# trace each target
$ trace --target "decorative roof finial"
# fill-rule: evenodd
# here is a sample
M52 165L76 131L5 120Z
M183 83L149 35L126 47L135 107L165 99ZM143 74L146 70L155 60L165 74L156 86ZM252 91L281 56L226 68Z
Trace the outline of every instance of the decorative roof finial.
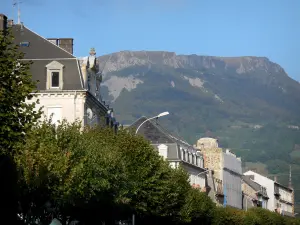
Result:
M95 48L91 48L89 53L91 56L95 56L96 54Z

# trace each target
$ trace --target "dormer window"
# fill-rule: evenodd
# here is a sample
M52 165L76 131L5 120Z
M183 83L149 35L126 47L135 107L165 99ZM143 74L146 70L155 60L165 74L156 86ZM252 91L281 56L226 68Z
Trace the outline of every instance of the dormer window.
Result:
M59 62L55 61L52 61L52 62L47 65L46 64L47 72L47 80L46 89L63 89L63 71L64 65Z

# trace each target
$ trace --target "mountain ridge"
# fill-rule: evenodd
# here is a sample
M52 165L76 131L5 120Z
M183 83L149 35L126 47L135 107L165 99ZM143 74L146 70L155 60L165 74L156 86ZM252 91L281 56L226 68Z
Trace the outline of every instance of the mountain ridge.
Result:
M121 51L98 57L101 60L107 61L107 57L113 57L116 62L120 65L125 58L131 58L131 65L137 65L133 63L144 64L155 64L158 62L162 63L161 59L163 59L164 64L175 67L182 67L187 63L191 64L194 59L194 62L196 58L201 59L205 62L204 66L208 67L209 66L215 66L214 64L210 64L213 60L217 61L226 62L225 67L226 69L226 64L235 66L238 64L253 64L257 67L262 66L268 66L272 65L277 72L282 72L288 76L287 74L281 66L271 61L267 57L247 56L241 56L231 57L217 56L201 55L191 54L187 55L183 54L176 54L175 52L161 51L130 51L124 50L126 51ZM159 57L160 61L152 59L156 56ZM104 71L108 68L99 68ZM247 72L245 71L240 71L240 73ZM135 58L137 60L132 60Z
M290 78L283 68L265 57L226 57L187 55L178 55L174 52L154 51L125 51L98 57L99 70L103 76L101 91L103 97L107 103L113 106L117 120L124 124L130 124L142 116L150 117L169 110L170 115L161 119L160 123L173 133L182 137L192 144L202 137L217 137L222 147L230 149L243 159L244 167L248 169L258 169L273 175L277 174L280 182L284 185L288 183L289 166L292 165L293 174L300 174L300 152L298 147L300 143L300 83ZM300 177L293 177L296 191L296 201L300 201Z

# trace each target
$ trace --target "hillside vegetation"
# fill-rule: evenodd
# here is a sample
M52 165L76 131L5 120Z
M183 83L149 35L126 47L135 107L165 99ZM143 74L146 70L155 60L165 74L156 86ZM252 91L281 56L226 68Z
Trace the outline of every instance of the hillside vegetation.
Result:
M292 165L293 181L296 190L300 190L300 147L300 83L290 78L280 66L263 57L222 57L187 55L177 55L171 52L150 52L144 51L136 52L124 51L99 57L99 67L103 74L102 95L114 107L118 120L125 124L129 124L142 115L152 116L164 111L169 111L170 115L160 120L162 125L194 144L198 138L206 136L215 137L219 139L222 146L230 148L243 159L244 165L251 169L262 163L270 176L277 174L280 182L287 185L288 179L289 165ZM296 197L300 202L300 191L296 191Z

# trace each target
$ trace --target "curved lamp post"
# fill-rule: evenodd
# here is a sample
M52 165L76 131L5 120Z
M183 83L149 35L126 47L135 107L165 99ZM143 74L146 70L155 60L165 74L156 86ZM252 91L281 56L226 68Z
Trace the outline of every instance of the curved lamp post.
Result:
M135 133L136 133L137 135L138 131L143 124L150 120L159 118L160 117L164 116L169 115L169 112L164 112L157 115L158 116L152 117L147 119L138 126L138 128L137 128Z
M158 118L164 116L169 115L169 112L166 111L166 112L161 113L154 117L149 118L145 120L145 121L140 124L136 130L135 134L139 133L138 132L138 131L143 124L150 120ZM135 214L133 214L132 217L132 225L135 225Z

